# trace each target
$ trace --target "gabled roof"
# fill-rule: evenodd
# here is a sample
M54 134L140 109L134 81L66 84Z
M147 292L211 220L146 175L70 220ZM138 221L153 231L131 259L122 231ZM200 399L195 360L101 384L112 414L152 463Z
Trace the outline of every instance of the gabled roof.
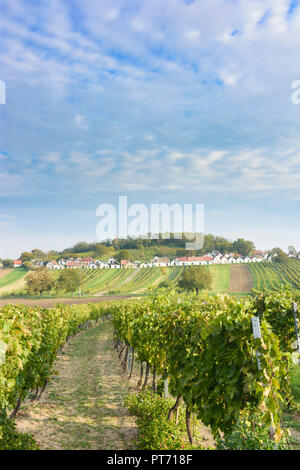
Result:
M22 261L20 260L14 260L13 263L15 265L22 265Z
M214 259L210 256L206 255L203 256L187 257L181 257L177 258L178 261L182 262L186 262L203 261L210 261Z

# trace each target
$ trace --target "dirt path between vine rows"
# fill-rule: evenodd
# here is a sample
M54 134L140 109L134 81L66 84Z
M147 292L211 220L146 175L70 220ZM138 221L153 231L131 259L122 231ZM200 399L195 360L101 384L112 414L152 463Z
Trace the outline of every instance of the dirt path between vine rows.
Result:
M0 308L8 304L21 304L33 306L39 306L45 308L51 307L56 304L65 304L70 305L79 304L96 303L105 302L113 300L119 300L126 299L133 296L129 294L129 295L100 296L96 297L67 298L44 298L35 299L25 298L14 298L0 299Z
M136 382L136 376L129 382L126 377L122 374L117 354L112 348L112 329L109 322L104 321L100 326L92 329L84 330L70 340L58 357L56 364L57 375L52 379L39 403L24 405L21 409L17 418L17 426L20 431L32 433L43 449L82 450L86 449L107 450L117 450L134 449L133 439L137 437L137 432L134 418L129 415L127 409L123 407L124 398Z
M230 282L228 292L250 292L253 286L253 280L250 272L247 266L242 264L237 264L233 265L230 265Z

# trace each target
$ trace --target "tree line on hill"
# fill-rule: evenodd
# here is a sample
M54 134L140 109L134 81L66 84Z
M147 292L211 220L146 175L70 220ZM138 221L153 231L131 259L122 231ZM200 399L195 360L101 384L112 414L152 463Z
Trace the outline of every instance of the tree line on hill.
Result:
M61 251L52 250L47 252L37 249L30 251L21 253L20 257L24 267L28 270L35 269L31 260L49 261L55 259L77 257L88 253L92 258L105 260L112 256L119 262L123 259L133 261L137 259L141 261L148 261L146 257L163 256L169 257L192 256L199 256L216 251L222 253L237 253L243 256L251 256L254 252L256 248L252 241L239 238L235 241L231 241L223 237L208 234L204 236L204 242L203 247L199 250L185 250L186 238L178 239L174 238L174 234L171 233L169 239L133 238L129 237L125 239L106 240L100 243L98 242L89 243L82 241L72 246ZM281 248L275 248L272 252L278 256L277 261L286 262L288 257ZM13 267L13 260L9 259L2 260L3 267ZM289 254L294 256L297 252L293 246L289 246Z

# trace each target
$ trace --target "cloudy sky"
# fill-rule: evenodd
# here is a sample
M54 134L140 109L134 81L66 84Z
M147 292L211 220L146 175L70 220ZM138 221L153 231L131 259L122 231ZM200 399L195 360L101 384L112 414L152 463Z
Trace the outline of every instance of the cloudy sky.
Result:
M103 202L117 204L119 195L127 195L129 203L203 203L205 207L205 231L233 239L240 236L254 240L258 248L287 247L290 243L300 250L300 106L292 103L292 83L300 78L300 1L293 0L0 0L0 79L6 84L6 105L0 104L0 257L14 257L27 248L61 249L80 240L92 241L96 239L96 207Z

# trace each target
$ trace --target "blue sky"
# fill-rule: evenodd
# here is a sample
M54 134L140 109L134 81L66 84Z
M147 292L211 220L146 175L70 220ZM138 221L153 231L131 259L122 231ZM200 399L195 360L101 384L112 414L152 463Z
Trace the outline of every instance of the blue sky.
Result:
M0 0L0 80L6 81L7 104L0 106L0 257L17 257L21 251L36 248L61 249L80 240L92 241L96 239L96 207L102 203L117 203L118 195L127 195L130 203L203 203L205 207L205 231L233 239L240 236L254 240L258 248L287 247L290 243L300 249L300 222L298 217L300 200L300 107L291 102L291 83L300 78L299 46L300 40L300 4L294 0L106 0Z

